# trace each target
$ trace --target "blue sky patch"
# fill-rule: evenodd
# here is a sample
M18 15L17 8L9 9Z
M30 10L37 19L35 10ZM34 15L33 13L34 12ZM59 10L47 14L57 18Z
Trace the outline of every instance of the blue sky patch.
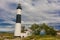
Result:
M6 23L0 23L0 26L7 26L12 25L14 24Z
M17 4L15 3L8 3L8 7L11 9L15 10L17 6Z

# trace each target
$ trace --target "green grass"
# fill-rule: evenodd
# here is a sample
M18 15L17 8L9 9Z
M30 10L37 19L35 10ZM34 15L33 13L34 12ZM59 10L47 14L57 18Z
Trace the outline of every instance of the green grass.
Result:
M56 38L56 37L45 37L45 38L39 38L38 40L60 40L60 39ZM37 40L37 39L36 39Z
M21 39L23 40L33 40L31 39L38 40L60 40L60 36L43 36L34 35L24 38ZM1 40L3 40L3 38L0 39ZM12 38L7 38L10 39ZM18 37L17 39L19 39Z
M22 39L25 40L30 40L34 39L35 40L60 40L60 36L32 36Z
M49 35L41 36L37 35L33 35L25 38L22 38L22 40L32 40L30 39L39 40L60 40L60 36L53 36ZM13 34L7 33L0 33L0 36L10 36L8 37L6 38L8 39L13 39ZM4 40L4 37L3 37L1 38L0 39L0 40Z

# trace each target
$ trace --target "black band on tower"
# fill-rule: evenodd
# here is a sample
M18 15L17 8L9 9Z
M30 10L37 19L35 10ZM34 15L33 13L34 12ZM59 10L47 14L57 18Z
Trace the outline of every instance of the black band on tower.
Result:
M17 9L21 9L22 10L21 4L18 4L18 5Z
M21 15L17 14L16 19L16 23L21 23Z

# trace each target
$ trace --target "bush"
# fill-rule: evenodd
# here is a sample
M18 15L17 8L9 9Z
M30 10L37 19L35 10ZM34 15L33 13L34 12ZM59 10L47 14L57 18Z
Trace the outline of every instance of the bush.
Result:
M44 23L39 25L37 24L32 24L30 28L33 32L34 35L40 35L40 33L42 29L45 30L45 34L48 35L56 36L56 32L57 33L54 29L53 27L49 26Z

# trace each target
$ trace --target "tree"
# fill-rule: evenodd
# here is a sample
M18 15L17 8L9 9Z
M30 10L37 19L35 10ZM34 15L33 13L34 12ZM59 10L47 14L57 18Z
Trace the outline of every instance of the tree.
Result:
M30 28L33 32L33 34L38 35L40 35L40 32L43 28L45 30L45 34L48 35L56 35L56 31L52 28L54 27L49 26L44 23L39 25L37 24L32 24Z
M54 27L50 27L50 28L46 30L46 34L49 35L55 36L57 33L53 28Z
M42 30L43 29L46 31L46 35L56 35L56 32L52 26L49 26L44 23L40 25Z
M40 34L40 26L37 24L32 24L30 28L33 32L33 34L38 35Z

